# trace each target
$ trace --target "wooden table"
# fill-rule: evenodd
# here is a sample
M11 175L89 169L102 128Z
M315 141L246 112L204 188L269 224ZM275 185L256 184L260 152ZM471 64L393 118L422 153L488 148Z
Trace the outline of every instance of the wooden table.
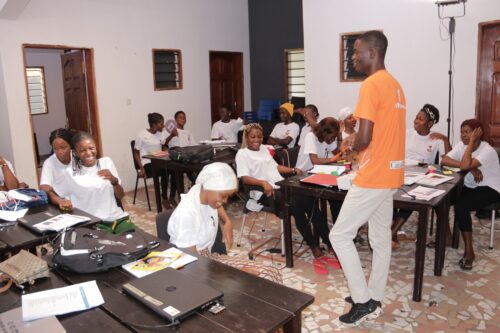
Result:
M177 193L180 194L185 192L184 181L183 175L186 173L199 173L205 165L215 162L221 162L233 165L235 160L236 150L234 149L229 149L217 150L212 161L201 163L183 163L169 159L169 156L160 157L152 155L146 155L143 157L150 159L152 167L156 204L158 213L162 211L160 181L160 171L164 169L173 170L176 181Z
M25 227L22 223L18 222L17 224L0 229L0 257L8 252L14 254L18 252L22 249L31 249L39 245L46 243L56 235L56 233L50 233L42 235L36 233ZM53 205L48 204L46 205L30 208L25 216L46 212L55 215L61 214L59 208ZM84 223L84 225L92 225L101 221L100 219L74 207L72 214L90 217L91 221ZM41 223L44 220L40 220Z
M435 209L437 214L436 231L436 239L434 273L437 277L441 275L444 264L446 245L446 227L448 223L450 202L453 197L461 187L463 183L463 175L457 174L453 174L453 179L436 187L446 191L442 195L429 201L415 200L401 196L405 193L400 189L394 194L394 208L417 211L419 215L417 229L417 237L415 259L415 266L413 296L413 301L420 301L422 292L424 265L427 239L428 218L430 209ZM291 224L291 220L290 207L292 203L291 199L293 195L302 195L322 198L330 200L343 201L347 192L309 184L301 183L300 179L304 178L308 175L291 177L277 183L281 188L284 207L284 236L286 263L286 267L293 267ZM415 184L411 186L402 186L404 190L409 191L419 185Z
M284 327L284 332L301 332L301 311L314 302L314 296L274 283L204 257L198 256L198 260L181 269L183 273L224 293L223 301L226 307L222 313L215 315L205 311L196 314L183 320L176 332L274 332L279 327ZM165 325L167 322L131 297L122 292L122 285L136 279L121 268L116 268L107 272L88 274L80 274L61 271L57 272L67 283L72 284L92 280L96 280L105 302L101 307L104 311L120 321L132 331L146 331L123 321L145 325ZM149 240L160 240L160 249L165 249L172 246L166 242L139 230Z

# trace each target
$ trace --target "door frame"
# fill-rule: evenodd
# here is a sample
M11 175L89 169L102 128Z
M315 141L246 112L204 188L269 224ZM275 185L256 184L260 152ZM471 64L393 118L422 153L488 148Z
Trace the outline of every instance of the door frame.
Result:
M38 166L36 154L36 144L33 133L34 133L34 129L32 121L32 117L29 106L28 83L25 70L27 66L26 55L26 49L55 49L64 50L68 49L75 50L85 50L86 82L86 86L89 103L89 111L91 118L93 121L91 125L93 130L96 134L94 136L99 155L103 155L100 126L96 89L94 59L94 50L93 48L62 45L57 45L35 44L24 43L22 46L23 68L23 75L25 83L26 98L28 102L28 107L29 123L31 131L32 148L33 154L33 159L38 170ZM38 181L40 181L38 172L36 172Z
M480 75L481 73L481 52L483 45L482 40L484 29L492 25L500 25L500 20L495 20L491 21L480 22L478 25L478 41L477 52L476 87L476 91L475 114L475 118L479 120L482 123L484 119L482 119L480 110L481 98L481 88L482 88ZM486 131L487 141L491 143L491 135L490 128L487 128ZM484 133L483 136L484 139Z
M244 51L225 51L213 50L209 50L209 64L208 68L209 72L210 99L210 105L212 105L212 101L211 80L212 79L211 75L210 58L212 54L226 54L237 55L241 56L241 90L242 88L241 95L241 113L240 117L243 118L243 114L245 110L244 102L245 96L245 86L244 63ZM216 122L212 118L212 110L210 110L211 116L210 115L211 121L211 126ZM236 114L233 109L233 118Z

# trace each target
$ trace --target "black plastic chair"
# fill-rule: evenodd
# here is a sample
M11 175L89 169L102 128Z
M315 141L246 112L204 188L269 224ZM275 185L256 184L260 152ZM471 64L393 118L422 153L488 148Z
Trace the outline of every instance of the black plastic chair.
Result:
M147 184L147 180L148 178L152 178L152 175L148 176L149 175L144 175L144 177L140 177L140 168L136 161L134 157L135 144L135 140L130 141L132 156L134 164L134 167L136 171L136 180L134 192L133 204L135 205L136 198L139 178L143 178L147 200L149 211L151 211L151 207L150 202L148 189Z
M171 216L174 211L174 209L170 209L157 214L156 219L156 223L157 237L164 240L169 241L170 237L167 230L168 230L168 222Z

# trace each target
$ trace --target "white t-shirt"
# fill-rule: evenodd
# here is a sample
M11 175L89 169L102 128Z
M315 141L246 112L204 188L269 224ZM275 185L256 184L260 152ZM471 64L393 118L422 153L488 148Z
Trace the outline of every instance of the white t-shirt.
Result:
M247 148L241 149L237 152L235 160L237 168L237 177L240 178L244 176L248 176L269 182L275 189L280 187L275 185L275 183L284 179L279 172L277 163L270 154L266 146L261 145L259 151L254 151Z
M470 188L475 188L479 186L488 186L500 193L500 166L497 152L485 141L481 141L479 146L472 154L472 158L475 159L481 163L481 165L478 169L482 172L483 178L482 182L478 183L474 182L474 176L470 172L465 176L464 185ZM461 161L467 147L461 141L446 155L449 157L457 161Z
M320 158L325 158L333 156L332 153L337 147L337 144L333 141L330 145L325 142L321 143L313 132L307 134L305 138L304 145L301 146L299 151L298 156L296 167L300 169L305 172L313 168L313 164L310 158L310 154L316 154Z
M80 170L75 172L72 170L67 175L66 180L61 195L70 199L74 207L78 208L103 220L114 220L125 215L122 209L118 207L114 194L114 188L110 181L102 178L96 174L100 170L109 169L113 176L117 177L120 184L121 182L114 164L112 160L108 157L101 157L94 167L86 167L82 166Z
M414 128L408 128L406 131L406 135L405 158L422 162L429 164L434 164L436 156L439 152L439 161L441 158L441 156L445 154L444 142L441 140L435 140L431 139L430 134L423 136L418 134Z
M230 121L226 123L220 120L214 123L212 128L211 135L211 139L219 139L219 138L231 143L236 143L238 140L237 136L239 131L242 129L243 124L243 120L240 118L236 119L230 119Z
M140 151L141 161L143 166L151 162L149 159L142 158L142 156L157 152L162 150L162 146L165 142L168 135L166 130L152 134L149 130L145 129L138 133L135 143L135 149Z
M343 140L347 138L353 134L357 133L355 132L350 134L345 131L342 131L341 135L342 139Z
M284 139L291 136L292 140L288 145L289 148L293 148L295 144L296 138L298 137L300 130L299 125L294 122L292 122L286 125L282 122L276 124L272 131L270 135L270 137L274 137L280 139Z
M50 185L59 196L64 189L64 184L66 177L72 174L72 164L73 158L71 153L70 156L70 164L66 165L60 162L55 153L45 160L42 169L40 185Z
M312 129L311 127L307 122L302 128L300 133L298 145L301 146L305 145L304 144L305 139L306 135L312 131Z
M176 147L182 147L196 145L196 142L193 136L190 131L183 129L181 129L177 128L178 135L174 137L169 141L168 146L169 148Z
M5 185L4 180L4 176L2 168L0 166L0 186L4 186ZM14 170L12 165L8 160L4 159L5 163L9 166L8 167L15 176Z
M216 237L218 226L218 217L217 210L208 205L201 204L200 199L201 185L197 184L191 188L187 194L181 194L181 201L169 219L167 230L170 237L170 242L180 248L184 248L196 246L197 252L206 249L211 250Z

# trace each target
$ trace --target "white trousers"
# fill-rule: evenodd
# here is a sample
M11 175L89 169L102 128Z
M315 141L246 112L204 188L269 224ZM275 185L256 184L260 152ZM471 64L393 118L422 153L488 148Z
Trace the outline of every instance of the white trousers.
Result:
M391 231L393 203L393 195L397 189L381 189L363 188L353 185L347 194L336 222L330 232L329 238L341 264L354 303L364 303L371 299L378 301L383 300L391 259ZM373 250L372 269L368 284L363 271L357 250L353 241L357 234L358 229L368 221L368 233L371 246Z

